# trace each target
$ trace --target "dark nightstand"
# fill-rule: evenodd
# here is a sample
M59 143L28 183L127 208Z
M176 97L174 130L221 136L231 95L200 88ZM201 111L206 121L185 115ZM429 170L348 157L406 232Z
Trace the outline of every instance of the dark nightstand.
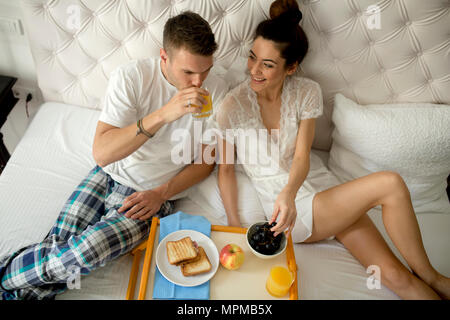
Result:
M6 121L8 115L15 105L19 99L13 96L12 88L18 78L9 77L5 76L0 76L0 129ZM6 164L9 159L10 155L3 142L3 136L0 132L0 175L6 165Z

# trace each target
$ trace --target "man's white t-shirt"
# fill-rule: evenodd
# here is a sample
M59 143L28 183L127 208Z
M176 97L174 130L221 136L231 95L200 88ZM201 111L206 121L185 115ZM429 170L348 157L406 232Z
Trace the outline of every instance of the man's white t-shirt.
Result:
M200 137L205 129L210 126L208 118L204 120L196 119L189 113L174 121L160 128L151 139L147 140L140 148L124 159L114 162L103 168L115 181L139 191L152 189L165 183L178 173L193 160L200 148ZM121 128L135 123L140 119L162 107L178 92L177 88L170 84L163 75L160 65L160 58L150 58L142 60L134 60L120 67L113 72L110 78L101 114L99 120L108 124ZM228 87L223 80L210 72L202 87L207 88L211 95L214 106L219 106L228 89ZM181 194L172 199L180 198Z

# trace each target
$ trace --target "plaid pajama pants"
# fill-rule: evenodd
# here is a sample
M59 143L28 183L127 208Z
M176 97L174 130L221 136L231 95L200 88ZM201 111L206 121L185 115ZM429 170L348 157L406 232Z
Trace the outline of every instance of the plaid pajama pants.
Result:
M150 221L143 221L126 218L123 213L117 212L126 197L135 192L132 188L126 187L116 182L97 165L80 184L72 194L63 207L56 222L46 237L41 243L30 245L0 260L0 289L3 299L50 299L67 289L68 280L72 277L75 271L83 275L130 251L149 235ZM174 205L172 201L166 201L157 214L160 218L172 214Z

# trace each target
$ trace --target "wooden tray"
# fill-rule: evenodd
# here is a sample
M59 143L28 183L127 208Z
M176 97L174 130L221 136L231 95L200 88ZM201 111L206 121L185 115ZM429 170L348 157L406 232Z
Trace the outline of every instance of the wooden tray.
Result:
M212 225L211 228L211 238L219 251L228 243L234 243L240 246L244 251L245 255L245 259L244 263L240 269L232 271L226 269L220 265L215 275L210 281L210 299L214 300L218 299L225 300L231 299L236 300L244 299L257 300L277 299L269 294L265 288L265 283L271 267L275 265L282 265L287 267L295 276L294 282L290 289L289 294L284 299L298 300L298 290L297 267L294 253L292 240L289 235L286 251L281 255L272 259L263 260L257 257L251 252L246 243L246 228ZM150 231L149 238L137 247L131 252L134 257L129 282L126 298L128 300L133 300L136 288L137 280L139 273L141 274L138 297L138 300L145 300L147 296L152 296L154 276L156 266L154 255L156 250L153 250L158 242L159 236L159 218L153 217ZM140 270L142 252L145 250L145 252L142 270ZM239 289L236 291L236 284L239 284Z

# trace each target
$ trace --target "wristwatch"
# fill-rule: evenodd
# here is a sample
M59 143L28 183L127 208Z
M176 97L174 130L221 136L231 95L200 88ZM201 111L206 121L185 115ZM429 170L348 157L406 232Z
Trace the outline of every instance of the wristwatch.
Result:
M142 133L143 134L147 136L148 138L152 138L154 135L145 130L142 125L142 119L139 119L137 122L137 129L136 136Z

